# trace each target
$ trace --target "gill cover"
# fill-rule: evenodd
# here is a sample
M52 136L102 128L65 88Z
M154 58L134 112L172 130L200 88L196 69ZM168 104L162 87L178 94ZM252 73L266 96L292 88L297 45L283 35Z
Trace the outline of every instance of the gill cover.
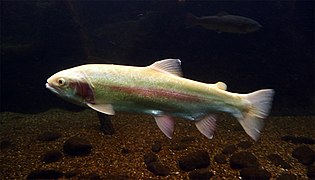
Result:
M82 74L79 78L79 80L75 81L70 83L69 86L73 86L72 88L76 89L75 90L76 95L82 98L83 99L83 103L88 104L94 104L94 87L90 80L86 77L84 73L80 73Z

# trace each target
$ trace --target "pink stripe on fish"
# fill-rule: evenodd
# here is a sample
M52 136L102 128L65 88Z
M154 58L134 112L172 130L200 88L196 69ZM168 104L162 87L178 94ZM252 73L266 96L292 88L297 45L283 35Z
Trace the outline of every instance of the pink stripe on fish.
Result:
M146 97L163 97L171 99L174 99L182 101L195 102L202 102L202 100L200 97L193 95L186 94L168 90L162 89L156 89L132 87L111 86L109 86L109 87L109 88L114 90L121 91L121 92L133 94Z

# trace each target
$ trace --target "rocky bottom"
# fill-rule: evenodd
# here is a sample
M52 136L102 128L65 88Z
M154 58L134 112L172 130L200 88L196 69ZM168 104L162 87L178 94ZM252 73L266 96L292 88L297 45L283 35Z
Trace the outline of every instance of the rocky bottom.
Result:
M235 118L226 114L218 115L218 126L213 139L209 140L197 131L193 122L177 119L173 139L168 139L158 128L152 117L141 115L118 114L112 117L112 122L116 132L112 135L104 135L100 130L100 126L96 112L89 110L78 112L71 112L55 109L43 113L31 115L5 112L0 114L0 123L1 157L0 161L1 179L49 179L53 178L68 179L157 179L161 178L180 179L275 179L315 179L315 139L315 116L299 117L269 117L266 121L266 126L260 139L255 143L242 129Z

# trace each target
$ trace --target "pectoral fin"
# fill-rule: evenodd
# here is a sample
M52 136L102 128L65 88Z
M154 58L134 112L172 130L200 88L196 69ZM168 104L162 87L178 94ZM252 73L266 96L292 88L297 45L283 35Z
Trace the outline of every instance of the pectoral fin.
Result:
M109 115L114 115L115 113L115 112L111 104L88 104L90 103L86 104L91 108L102 113Z
M216 119L213 115L209 115L204 118L196 122L195 124L198 130L204 135L208 138L211 139L213 138L214 131L216 127Z
M174 131L174 121L171 117L167 116L156 116L154 117L157 124L160 129L167 137L171 139Z

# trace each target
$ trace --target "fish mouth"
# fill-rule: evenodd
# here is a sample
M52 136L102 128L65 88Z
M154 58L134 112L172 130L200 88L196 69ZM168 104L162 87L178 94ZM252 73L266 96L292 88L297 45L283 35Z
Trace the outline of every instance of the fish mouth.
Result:
M54 93L59 94L58 90L52 86L48 83L45 84L45 85L47 89L48 89Z

